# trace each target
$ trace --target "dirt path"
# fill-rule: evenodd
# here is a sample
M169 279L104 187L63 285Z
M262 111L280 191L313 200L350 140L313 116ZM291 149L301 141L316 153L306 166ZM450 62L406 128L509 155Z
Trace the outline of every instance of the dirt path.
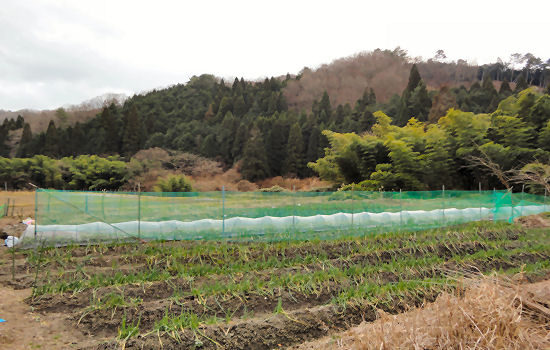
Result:
M24 301L31 293L31 289L17 290L4 286L0 286L0 318L5 319L7 321L0 323L0 348L3 350L14 349L77 349L87 344L95 342L94 339L87 338L67 322L64 314L49 313L45 315L35 312Z

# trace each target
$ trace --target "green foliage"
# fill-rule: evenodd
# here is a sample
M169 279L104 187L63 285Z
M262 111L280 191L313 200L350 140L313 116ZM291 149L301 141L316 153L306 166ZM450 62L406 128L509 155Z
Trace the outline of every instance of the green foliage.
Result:
M542 128L539 134L538 141L538 143L539 147L545 150L550 152L550 120L549 120L544 128Z
M396 190L400 189L411 190L438 189L443 186L475 189L478 182L483 178L490 187L500 185L496 177L487 177L485 169L470 165L470 158L484 154L506 171L520 163L539 157L549 160L550 122L538 134L534 125L519 116L521 110L531 105L528 113L533 113L536 95L527 90L520 93L518 98L511 96L500 104L498 109L492 116L451 109L437 123L428 126L414 118L410 119L407 125L398 127L391 124L391 118L379 111L374 114L378 122L372 127L373 133L361 136L351 133L343 134L325 131L330 143L324 157L308 164L321 178L335 183L360 184L360 188L367 190ZM538 143L545 151L536 148L535 141L538 135ZM540 106L545 105L546 101L541 101Z
M50 120L45 136L44 149L44 155L51 157L57 157L59 153L59 148L60 144L56 126L53 120Z
M294 176L302 176L304 171L303 150L303 141L301 129L298 123L294 123L290 129L286 151L286 158L284 166L285 172L287 175Z
M79 156L75 158L70 157L61 159L61 165L68 178L68 184L71 189L92 190L116 190L122 186L128 179L128 170L126 164L115 157L104 158L93 155L94 156Z
M23 128L22 135L17 153L17 157L26 157L31 155L32 139L32 134L30 126L28 123L25 123Z
M263 179L269 176L269 169L264 142L258 129L252 130L252 136L247 143L245 147L241 167L241 173L244 178L250 181L254 181Z
M514 90L515 93L517 93L524 90L528 88L529 86L523 74L520 74L516 81L516 86Z
M159 178L154 188L155 192L192 192L193 190L191 182L183 175L171 175L165 178Z
M537 130L539 130L545 126L550 119L550 95L543 95L539 97L531 108L527 117L527 121L534 125Z
M129 110L125 117L125 124L123 137L122 142L122 150L124 154L130 156L136 153L146 141L144 137L144 127L138 114L136 106L132 105Z
M499 90L499 94L503 96L508 96L512 94L513 93L511 88L507 79L505 78L502 82Z
M370 179L378 164L392 164L391 177L386 177L387 168L374 176L394 180L392 187L402 182L417 188L423 188L414 179L439 183L443 177L446 183L455 175L444 169L456 169L459 177L474 176L479 180L480 174L463 169L466 157L475 155L476 147L491 141L509 147L515 161L521 156L533 156L526 149L534 150L534 142L547 151L545 130L550 114L550 97L537 92L528 85L544 86L545 71L527 68L520 72L503 68L501 63L481 67L471 87L443 87L439 92L429 91L419 72L426 68L421 64L411 66L408 83L401 95L395 95L385 103L378 102L373 87L366 88L359 99L338 106L326 91L315 93L318 99L301 111L289 110L283 89L292 79L267 78L262 82L247 82L240 78L229 84L211 75L194 76L186 83L133 96L121 106L111 104L91 119L71 126L68 112L59 109L45 132L32 133L22 117L4 120L0 128L0 156L31 157L40 153L56 159L87 154L104 155L121 155L126 161L141 149L155 147L202 155L222 162L225 169L238 162L245 177L259 179L269 176L295 175L299 177L311 176L313 172L306 164L316 164L323 177L338 182L359 182ZM436 125L450 135L420 142L417 134L410 142L394 126L406 126L411 119ZM325 152L331 141L323 133L323 129L338 133L372 133L377 137L354 140L344 150ZM409 155L424 168L439 166L444 175L431 177L423 170L411 175L393 162L389 154L393 146L392 156ZM22 128L22 137L18 149L9 149L17 137L14 131ZM245 156L248 144L257 143L259 137L263 146ZM509 81L516 82L515 96L511 91ZM395 143L387 141L388 133L394 133ZM492 81L502 81L498 93ZM447 153L453 160L441 163ZM330 166L319 158L333 159ZM74 186L63 180L65 188ZM249 132L257 127L257 136ZM383 117L376 111L385 111ZM493 112L490 117L482 114Z
M418 71L416 64L413 64L410 71L409 80L407 86L403 92L401 98L396 116L396 125L405 125L410 118L414 117L418 120L427 120L432 103L432 102L428 95L425 84L422 80Z
M128 171L127 164L113 157L105 158L94 156L67 157L59 160L40 155L29 158L0 158L0 181L7 183L10 188L17 189L28 188L28 182L42 188L49 188L83 190L117 190L128 181Z
M519 172L521 176L525 179L528 186L531 192L536 193L545 194L549 192L550 186L550 164L545 164L538 161L527 164L521 168Z
M126 341L131 338L136 336L140 333L139 332L140 319L138 319L137 323L131 322L133 323L127 323L126 316L126 314L124 314L118 332L118 339L122 341Z

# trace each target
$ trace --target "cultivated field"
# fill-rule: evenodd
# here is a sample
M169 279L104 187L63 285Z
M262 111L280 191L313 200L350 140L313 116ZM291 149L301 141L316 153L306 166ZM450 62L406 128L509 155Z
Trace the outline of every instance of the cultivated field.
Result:
M154 242L139 244L82 246L52 249L19 251L14 255L3 249L1 256L0 281L10 293L21 291L20 298L27 297L21 307L32 307L32 314L40 323L21 323L28 335L51 326L51 335L40 335L42 348L133 349L264 349L285 348L341 331L365 321L374 321L381 310L392 315L435 299L442 292L454 289L459 276L464 273L497 271L502 274L513 275L523 271L523 282L548 279L550 275L550 231L546 228L522 228L518 225L498 223L477 223L452 228L415 232L387 233L329 241L258 243L204 242ZM10 339L2 333L4 342L26 346L25 341L37 341L30 337Z

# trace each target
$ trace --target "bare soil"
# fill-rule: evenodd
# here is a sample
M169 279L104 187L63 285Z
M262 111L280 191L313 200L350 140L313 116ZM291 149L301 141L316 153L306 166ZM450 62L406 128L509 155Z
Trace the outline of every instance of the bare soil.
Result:
M31 294L31 289L15 290L9 287L0 286L0 318L7 320L0 324L0 343L3 350L14 349L12 350L35 349L77 349L96 342L95 338L85 336L77 329L75 329L71 322L64 313L54 312L43 314L35 311L32 306L28 305L25 301Z
M455 256L472 255L490 249L488 244L478 240L461 241L461 233L450 232L429 245L412 248L404 245L409 241L415 241L416 237L387 238L392 248L365 253L360 251L361 241L306 243L282 249L270 246L255 250L235 249L223 256L216 251L198 256L178 258L178 263L191 266L225 266L234 259L276 259L323 255L327 260L284 267L250 271L244 274L221 275L211 274L194 276L193 285L174 274L167 280L124 284L49 294L31 298L31 286L43 276L56 276L56 281L65 281L67 277L100 275L104 278L117 274L166 268L166 257L157 252L152 263L151 256L135 254L140 245L123 245L104 247L81 247L46 251L51 257L37 275L23 252L17 252L13 261L14 277L12 278L12 256L7 248L0 249L0 317L9 321L0 325L0 342L8 345L7 349L60 349L65 348L96 349L159 349L259 349L283 348L344 331L361 323L376 321L378 309L391 314L398 314L436 299L441 290L423 290L397 298L377 306L367 303L357 303L344 306L330 302L333 298L350 287L351 281L342 282L328 281L315 293L304 293L278 288L267 294L231 294L196 298L192 292L192 288L240 281L249 278L267 282L273 276L313 273L329 268L345 269L351 266L370 266L406 258L421 260L427 253L443 260L428 269L416 268L396 273L388 271L375 271L362 281L381 285L406 281L443 277L451 271L469 271L473 273L520 267L524 264L550 260L550 254L527 251L504 259L498 257L470 259L466 265L449 259ZM214 324L204 323L196 330L187 329L177 334L146 334L165 314L177 315L183 311L206 317L217 317L221 321ZM512 229L497 232L489 230L478 233L484 240L499 240L504 251L522 247L521 230ZM90 309L91 300L103 298L113 293L123 293L125 298L140 300L139 305L107 309ZM129 323L139 321L141 334L123 344L116 340L123 318ZM184 249L192 248L197 242L169 242L164 245ZM227 310L231 310L231 320L224 322ZM543 299L546 295L538 289L532 295L541 295ZM529 277L521 280L524 284L535 281Z
M546 214L536 214L538 215L533 215L517 218L516 221L517 223L521 224L522 227L529 228L550 228L550 215Z

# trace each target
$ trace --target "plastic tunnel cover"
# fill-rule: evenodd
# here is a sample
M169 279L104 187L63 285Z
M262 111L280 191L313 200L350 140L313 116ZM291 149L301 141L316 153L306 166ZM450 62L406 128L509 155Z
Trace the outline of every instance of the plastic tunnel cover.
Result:
M534 214L550 210L545 197L522 193L518 194L502 191L455 191L389 192L287 192L272 193L252 192L157 193L105 192L83 192L38 190L36 197L36 236L34 226L28 226L19 243L20 247L47 246L141 240L238 239L271 241L292 239L335 238L339 236L398 230L414 230L440 227L480 220L510 221L519 216ZM318 233L332 231L330 235Z

